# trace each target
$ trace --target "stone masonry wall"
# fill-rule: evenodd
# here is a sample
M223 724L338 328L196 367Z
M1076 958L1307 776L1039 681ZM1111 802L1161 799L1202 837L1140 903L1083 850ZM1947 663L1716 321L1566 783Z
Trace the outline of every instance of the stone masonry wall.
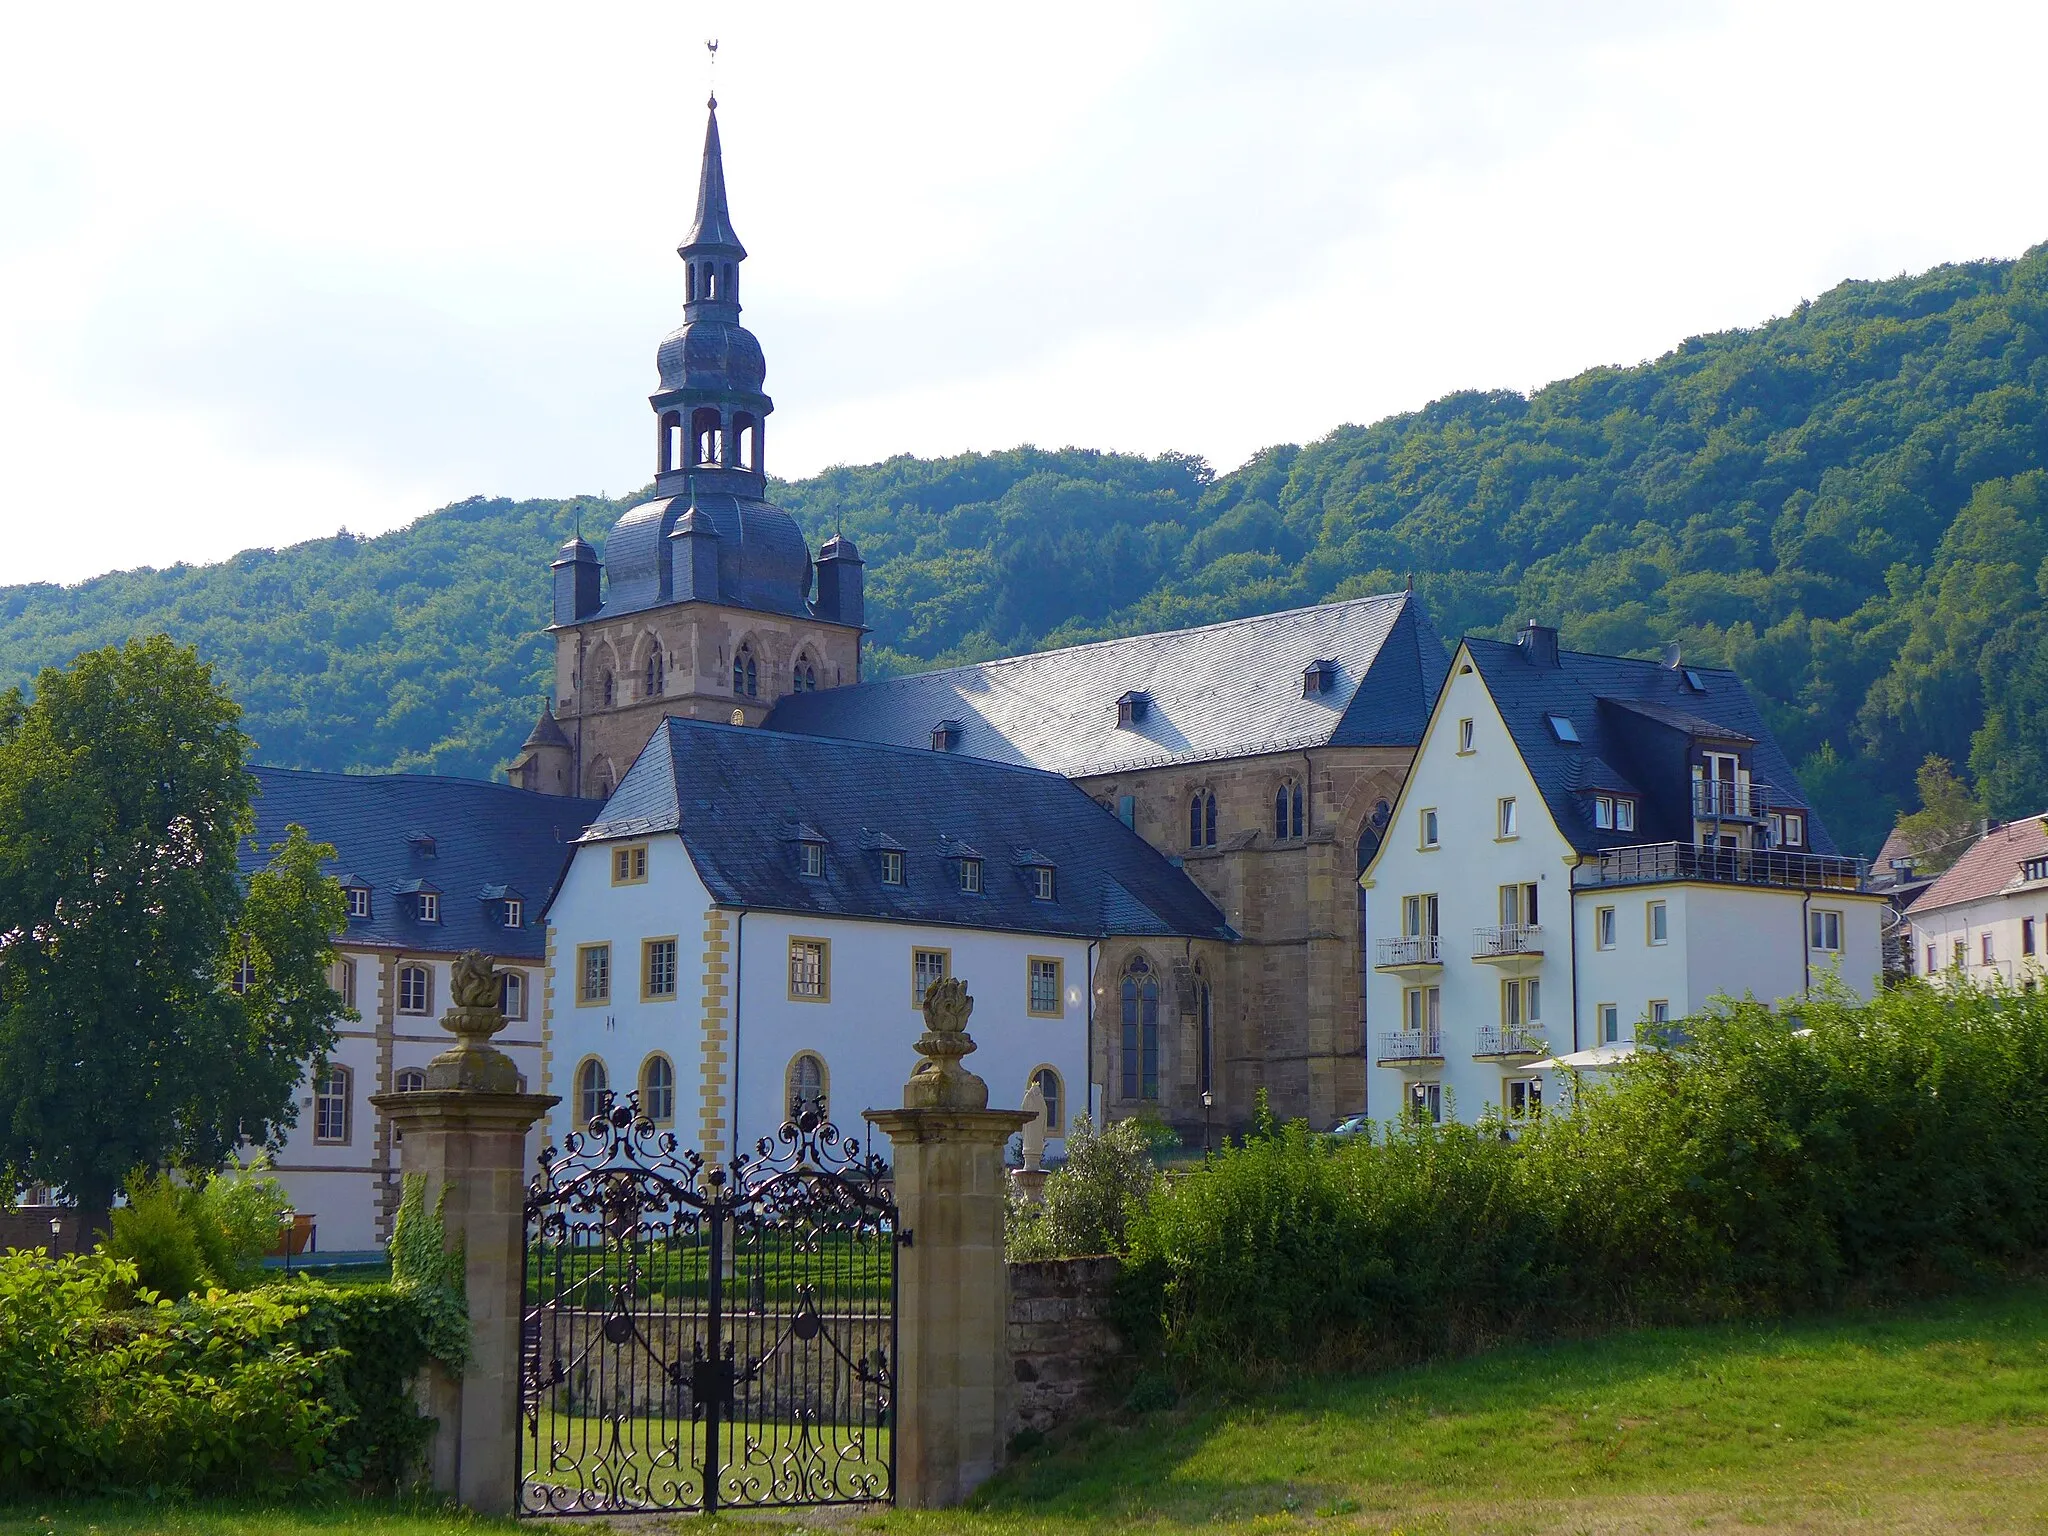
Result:
M1024 1430L1047 1431L1072 1415L1085 1404L1101 1372L1126 1354L1126 1345L1106 1320L1119 1263L1111 1256L1011 1263L1008 1335L1014 1381L1004 1439Z

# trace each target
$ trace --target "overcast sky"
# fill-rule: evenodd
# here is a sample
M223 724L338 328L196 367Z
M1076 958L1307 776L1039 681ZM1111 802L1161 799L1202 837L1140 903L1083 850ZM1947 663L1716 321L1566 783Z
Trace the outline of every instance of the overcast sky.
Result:
M778 408L767 442L772 472L1021 443L1199 452L1226 469L1267 443L1306 440L1471 386L1528 388L1595 364L1654 357L1688 334L1759 322L1840 281L2022 251L2048 234L2039 61L2048 54L2048 6L1971 3L1279 4L707 4L62 6L0 0L0 583L192 560L349 529L381 532L467 494L619 493L649 479L654 347L680 317L680 262L702 139L706 35L721 38L717 79L734 221L751 253L741 287Z

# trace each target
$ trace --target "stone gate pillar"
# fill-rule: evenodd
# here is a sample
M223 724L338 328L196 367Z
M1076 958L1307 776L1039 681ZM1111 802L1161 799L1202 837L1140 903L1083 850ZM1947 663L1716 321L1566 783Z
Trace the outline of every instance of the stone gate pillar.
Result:
M402 1174L425 1176L428 1207L440 1200L448 1250L462 1252L472 1339L471 1360L459 1377L431 1364L423 1395L427 1411L438 1420L427 1467L433 1487L481 1513L510 1514L516 1498L524 1269L525 1138L530 1127L560 1100L555 1096L520 1092L515 1063L488 1041L506 1023L499 1004L498 980L489 957L472 950L454 962L451 1007L441 1021L458 1043L429 1062L424 1090L373 1095L371 1101L402 1135Z
M1011 1379L1008 1348L1008 1277L1004 1243L1005 1144L1031 1117L1027 1111L989 1111L986 1083L962 1067L960 1059L977 1048L964 1029L973 1005L961 980L952 977L929 988L924 1005L926 1028L915 1047L924 1059L905 1086L902 1110L865 1112L865 1118L891 1141L901 1246L898 1253L899 1337L895 1408L896 1500L900 1507L925 1508L956 1505L999 1467Z

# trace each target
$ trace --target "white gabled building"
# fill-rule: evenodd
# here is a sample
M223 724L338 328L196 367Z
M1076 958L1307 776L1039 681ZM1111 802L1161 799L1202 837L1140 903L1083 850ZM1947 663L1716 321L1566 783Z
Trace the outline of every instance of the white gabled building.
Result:
M2048 949L2048 816L2027 818L1988 830L1908 907L1915 972L1938 983L1960 979L1980 985L2037 986Z
M1052 1149L1090 1104L1091 964L1103 939L1134 936L1182 940L1231 937L1220 913L1181 871L1062 776L948 753L667 719L660 725L580 844L548 906L551 1006L544 1052L547 1090L564 1098L549 1126L556 1139L595 1113L605 1092L638 1092L643 1110L709 1159L726 1159L776 1131L799 1102L818 1102L844 1133L865 1138L862 1110L896 1107L914 1066L924 987L945 975L963 978L974 1000L970 1068L989 1083L992 1107L1017 1107L1034 1079L1045 1093Z
M1861 996L1875 991L1880 974L1883 899L1868 892L1862 861L1838 854L1740 680L1731 672L1560 651L1555 630L1531 623L1517 644L1469 638L1459 646L1383 842L1361 881L1368 889L1370 1112L1387 1117L1400 1109L1472 1121L1492 1107L1512 1120L1556 1101L1556 1072L1537 1063L1585 1051L1609 1059L1633 1047L1649 1025L1702 1010L1717 996L1794 999L1831 975Z

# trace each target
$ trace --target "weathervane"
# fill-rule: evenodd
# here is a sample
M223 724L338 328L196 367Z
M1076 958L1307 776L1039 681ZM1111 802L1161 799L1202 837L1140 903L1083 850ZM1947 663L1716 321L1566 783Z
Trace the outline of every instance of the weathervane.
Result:
M715 68L719 42L717 38L706 38L705 43L708 55L707 72L707 83L709 98L707 104L708 108L715 110L717 104L715 92Z

